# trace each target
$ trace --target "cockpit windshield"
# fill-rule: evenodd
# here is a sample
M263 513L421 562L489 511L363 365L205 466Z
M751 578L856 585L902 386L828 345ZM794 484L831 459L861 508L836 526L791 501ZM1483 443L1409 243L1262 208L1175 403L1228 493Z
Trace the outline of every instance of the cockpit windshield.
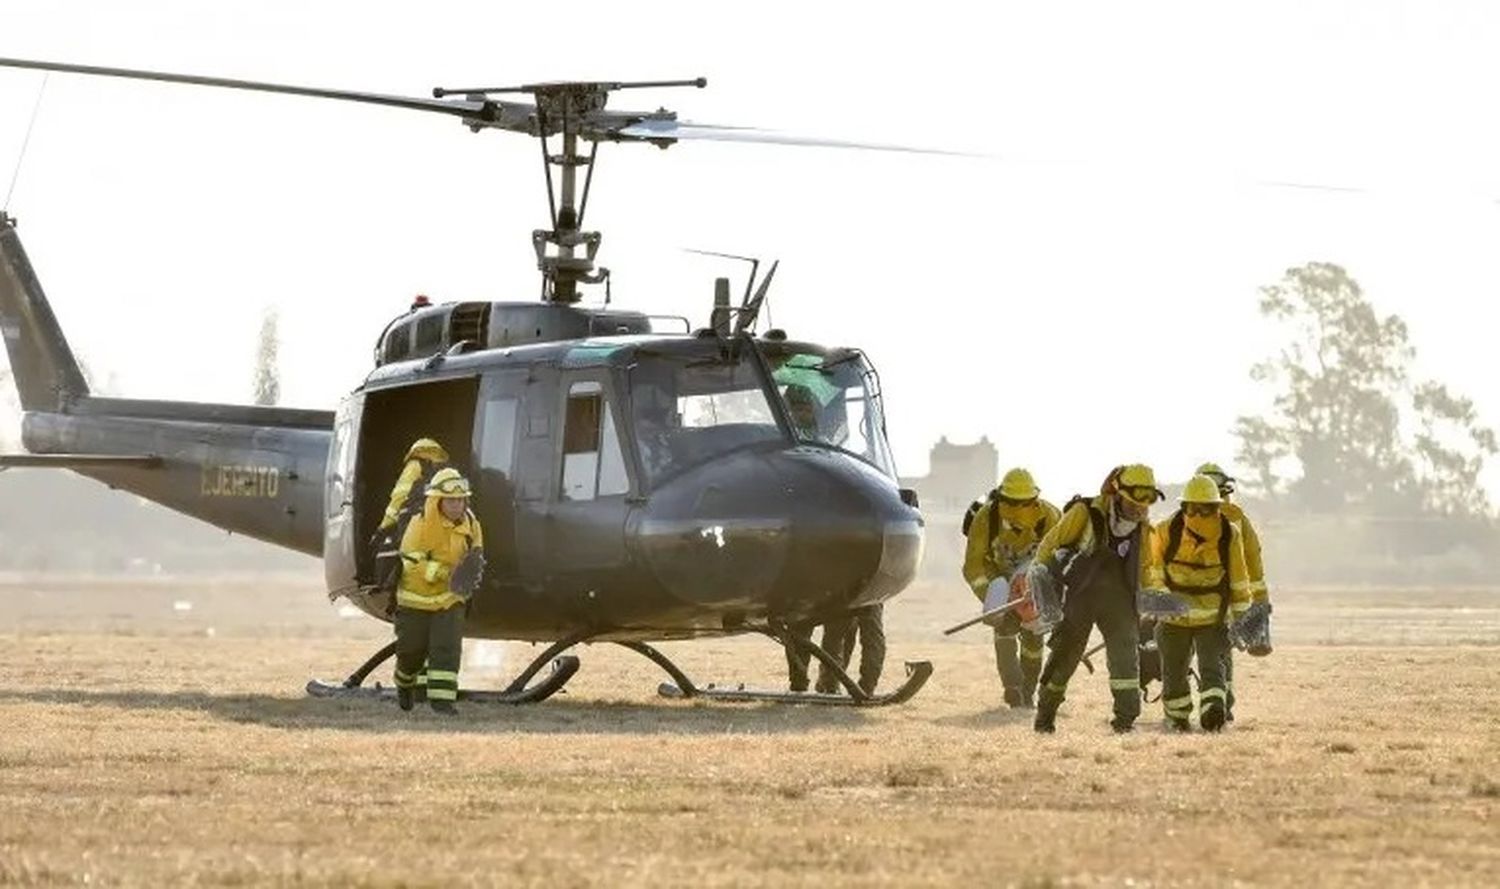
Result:
M745 351L727 357L715 347L712 351L693 349L680 352L638 352L636 364L629 371L635 433L645 473L651 484L723 454L751 445L769 442L788 442L768 398L764 374L753 352Z
M829 350L825 352L801 346L767 355L777 387L785 402L794 432L800 441L832 446L861 458L894 479L896 472L886 436L882 402L876 373L862 353L856 350Z

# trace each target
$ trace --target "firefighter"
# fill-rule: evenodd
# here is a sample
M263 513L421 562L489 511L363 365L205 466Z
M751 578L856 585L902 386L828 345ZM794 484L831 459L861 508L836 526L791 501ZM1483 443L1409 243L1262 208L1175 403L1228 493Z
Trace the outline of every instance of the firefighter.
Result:
M401 572L399 543L407 521L420 512L425 498L424 490L436 472L447 466L450 458L444 447L432 438L420 438L413 443L408 450L381 521L369 544L374 555L375 579L377 588L392 595L390 607L394 609L394 595Z
M1060 521L1061 513L1053 504L1039 497L1040 492L1029 471L1018 467L1005 472L1000 486L991 491L985 502L971 505L965 528L967 538L963 574L973 592L984 602L990 583L998 578L1010 578L1029 560L1039 541ZM1020 627L1019 619L1012 611L993 627L996 667L1002 683L1004 702L1011 707L1032 708L1043 656L1043 636Z
M470 484L455 468L445 468L437 472L426 487L424 510L408 523L400 547L403 570L398 590L395 623L397 642L395 677L401 709L411 710L420 673L427 664L427 698L434 711L446 714L455 713L466 601L466 595L450 590L449 579L458 563L472 551L483 553L481 525L469 508Z
M430 479L438 470L447 466L450 458L443 446L432 438L420 438L411 445L404 459L403 467L391 492L388 504L379 527L382 532L395 528L404 511L414 513L420 508L426 483L423 479Z
M1150 467L1136 463L1112 469L1096 498L1075 497L1065 509L1060 522L1043 537L1033 558L1061 575L1065 591L1063 619L1052 635L1052 649L1041 674L1034 727L1038 732L1053 733L1057 711L1064 699L1067 685L1080 663L1093 627L1098 624L1104 639L1113 707L1112 729L1120 733L1131 731L1140 711L1137 595L1143 591L1157 591L1162 585L1161 570L1150 542L1149 508L1163 497Z
M1250 608L1250 588L1240 528L1223 513L1221 491L1213 478L1199 473L1184 486L1179 510L1155 528L1154 543L1162 564L1167 588L1187 601L1186 613L1163 618L1157 625L1157 642L1161 657L1163 688L1161 697L1170 728L1187 732L1193 707L1193 695L1188 683L1189 664L1196 653L1197 659L1200 724L1207 731L1219 731L1226 722L1226 693L1223 662L1229 643L1229 621Z
M1230 498L1235 491L1236 480L1228 475L1219 465L1209 462L1198 467L1196 473L1208 476L1216 483L1222 499L1221 514L1240 529L1252 603L1269 603L1268 587L1265 580L1261 546L1258 533L1240 505L1232 502ZM1226 693L1225 708L1225 722L1234 722L1235 692L1233 674L1233 646L1225 646L1223 667Z

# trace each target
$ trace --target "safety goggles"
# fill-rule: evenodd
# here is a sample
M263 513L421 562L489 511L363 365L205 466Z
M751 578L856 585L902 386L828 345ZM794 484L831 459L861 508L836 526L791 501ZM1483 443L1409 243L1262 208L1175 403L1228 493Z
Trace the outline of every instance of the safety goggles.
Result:
M1220 510L1220 504L1194 503L1188 503L1183 505L1185 513L1190 516L1201 517L1207 517L1217 514Z
M1023 507L1028 507L1036 504L1037 498L1018 499L1001 496L998 498L1000 503L1007 506L1020 508Z
M1124 496L1137 503L1149 505L1156 502L1163 497L1158 489L1148 486L1126 486L1119 489Z
M453 479L429 488L429 493L434 493L443 497L470 497L470 491L468 486L464 481Z

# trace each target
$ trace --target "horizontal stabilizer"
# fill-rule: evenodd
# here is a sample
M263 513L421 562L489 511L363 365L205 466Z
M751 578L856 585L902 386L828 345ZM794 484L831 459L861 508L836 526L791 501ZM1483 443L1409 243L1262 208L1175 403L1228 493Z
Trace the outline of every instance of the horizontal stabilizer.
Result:
M83 454L0 454L0 470L15 467L38 468L85 469L129 468L158 469L163 465L162 457L151 455L105 455Z

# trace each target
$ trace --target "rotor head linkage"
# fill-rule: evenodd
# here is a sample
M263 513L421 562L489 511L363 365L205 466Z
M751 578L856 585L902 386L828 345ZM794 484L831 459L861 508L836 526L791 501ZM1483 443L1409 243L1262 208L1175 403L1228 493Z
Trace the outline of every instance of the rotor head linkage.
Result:
M706 88L707 78L700 77L686 80L634 81L630 82L604 82L570 81L547 82L506 87L486 88L434 88L432 92L433 98L442 98L451 95L475 95L528 93L534 95L559 92L608 92L625 89L685 87Z

